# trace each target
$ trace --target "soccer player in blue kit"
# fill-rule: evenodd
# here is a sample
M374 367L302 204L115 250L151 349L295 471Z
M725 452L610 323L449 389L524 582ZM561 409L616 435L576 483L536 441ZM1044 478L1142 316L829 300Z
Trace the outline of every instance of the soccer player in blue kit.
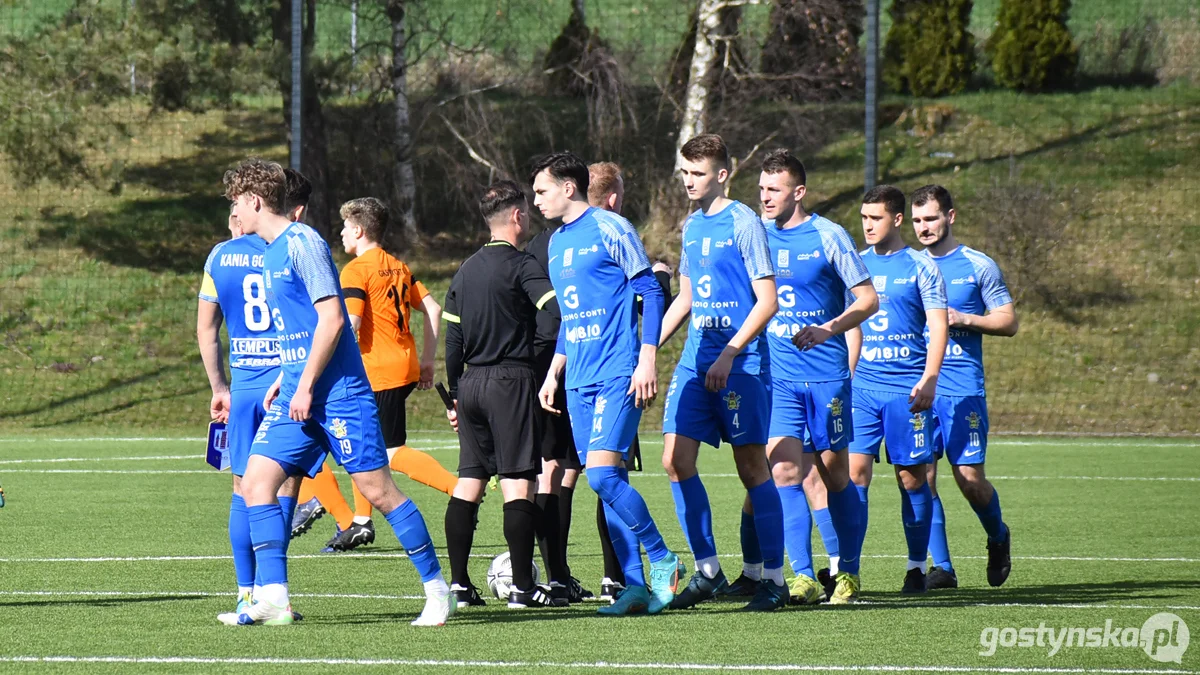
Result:
M620 464L626 460L643 410L657 395L656 357L663 312L663 295L635 228L621 216L588 205L589 171L581 159L568 152L549 154L536 162L532 171L534 202L547 219L562 218L563 224L550 239L548 253L549 275L556 292L562 316L557 351L539 395L542 407L555 415L554 402L560 373L566 368L567 404L580 464L585 467L589 485L638 538L652 563L649 589L640 566L621 561L626 574L626 587L613 604L599 609L599 614L616 615L662 612L675 596L679 578L679 557L667 548L642 496L622 476ZM643 325L639 348L636 296L643 297Z
M197 337L202 358L213 394L210 409L212 419L226 424L233 486L228 526L238 590L238 612L248 608L252 600L256 574L247 510L241 491L241 479L244 475L252 441L265 412L262 405L266 393L279 374L279 342L268 308L262 268L266 242L256 235L244 235L236 216L230 211L228 225L232 238L216 245L207 257L199 297L197 319ZM289 513L294 502L296 481L288 481L292 484L281 486L279 497L284 514ZM226 379L219 334L223 323L228 326L230 378Z
M815 516L830 556L841 566L837 527L842 526L848 536L858 525L849 519L860 509L856 491L849 490L848 447L853 435L851 382L845 334L877 311L878 298L852 238L843 227L803 208L807 176L802 162L783 149L768 153L763 162L759 185L765 223L776 275L779 309L765 331L770 353L772 390L770 428L767 453L783 506L786 549L795 575L789 590L792 603L813 604L825 599L825 591L817 581L812 562L811 531ZM742 519L743 554L757 559L757 539L751 512L744 508ZM834 491L846 493L826 506L827 490L820 471L835 485ZM850 551L844 574L857 574L859 557ZM837 524L829 512L837 512ZM834 569L835 580L843 572Z
M882 444L886 445L887 461L893 465L900 489L902 518L909 553L902 593L924 593L926 561L931 521L932 497L925 473L933 458L933 404L947 339L946 289L941 274L929 258L905 245L900 229L904 216L905 196L898 188L885 185L873 188L864 196L861 213L864 236L869 248L862 255L879 298L879 311L852 333L848 341L853 374L854 438L850 446L850 472L863 506L857 544L860 548L867 529L868 490ZM855 602L858 588L850 595L830 601Z
M442 626L455 609L455 602L444 579L426 525L415 504L403 495L392 480L372 391L352 331L345 330L347 313L329 247L315 230L284 215L285 170L276 163L251 158L224 174L226 196L235 203L234 212L245 234L258 234L266 243L262 271L268 309L280 341L281 373L263 401L270 406L255 436L241 485L250 524L250 533L261 587L249 608L217 617L227 625L289 625L294 619L289 603L286 548L289 532L275 494L289 476L316 475L328 452L347 470L363 495L384 514L424 583L426 604L413 626Z
M944 451L961 492L976 513L987 534L987 576L990 586L1001 586L1011 571L1010 544L1011 534L1002 517L998 494L985 475L988 422L983 364L983 335L1011 337L1017 333L1018 321L1011 296L998 266L990 257L957 242L952 231L956 215L950 193L941 185L926 185L911 195L913 225L917 236L946 279L948 298L949 341L934 404L937 431L935 450L939 458ZM934 565L927 578L928 589L958 587L946 538L944 511L936 490L936 461L930 465L928 479L933 492L933 525L929 548Z
M663 464L671 482L678 517L695 559L696 572L671 608L688 608L713 597L728 586L716 553L710 501L696 468L701 442L718 447L722 441L731 443L737 471L748 492L763 560L762 578L746 611L772 611L788 603L788 589L783 580L784 531L782 505L766 458L770 413L769 349L761 333L777 310L775 275L765 229L759 216L749 207L724 196L730 163L726 143L716 134L701 134L682 145L681 171L688 197L699 207L685 222L679 270L680 292L664 318L663 337L664 342L691 316L687 340L669 388L663 422L664 442Z

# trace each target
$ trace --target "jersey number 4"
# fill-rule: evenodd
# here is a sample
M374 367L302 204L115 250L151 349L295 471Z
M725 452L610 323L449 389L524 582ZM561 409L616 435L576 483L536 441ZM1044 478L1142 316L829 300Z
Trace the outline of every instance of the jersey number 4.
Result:
M267 303L264 282L261 274L253 273L244 276L243 283L244 313L245 325L249 330L257 332L265 331L270 325L270 314Z

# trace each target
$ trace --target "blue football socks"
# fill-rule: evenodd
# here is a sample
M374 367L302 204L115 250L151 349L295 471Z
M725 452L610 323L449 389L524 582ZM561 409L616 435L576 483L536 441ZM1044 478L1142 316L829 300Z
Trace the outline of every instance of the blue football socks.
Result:
M283 525L282 513L278 503L247 507L249 525L257 573L258 583L263 586L271 584L287 584L287 564L285 546L289 533Z
M820 534L828 557L836 559L839 555L839 546L837 534L830 515L828 507L820 509L814 509L812 512L812 518Z
M401 545L419 573L422 582L428 582L437 578L441 571L440 564L437 558L435 549L424 520L413 500L407 500L385 516L395 533Z
M711 506L701 478L697 475L683 481L670 483L675 501L677 515L694 557L698 561L716 557L715 538L713 534Z
M918 489L909 491L901 487L902 518L908 551L909 568L919 564L924 572L930 538L932 493L927 482L923 483Z
M851 483L838 492L828 491L829 513L838 537L839 553L839 570L858 575L860 563L859 556L863 542L860 535L860 513L862 504L855 486Z
M747 490L754 513L755 528L758 535L760 549L762 554L764 574L764 578L779 577L775 581L782 583L782 572L784 553L784 522L783 509L779 493L772 478L768 477L763 483Z
M784 533L787 552L793 573L815 578L812 557L812 524L813 520L802 485L794 486L779 486L778 490L784 514Z
M932 500L931 517L931 531L929 543L929 553L934 565L952 573L953 570L946 532L946 524L944 510L940 496L934 496Z
M626 480L622 480L620 471L617 467L600 466L587 468L586 472L589 484L605 504L611 507L612 512L637 536L638 540L645 549L651 563L659 562L670 554L642 496Z
M998 492L993 489L993 495L987 506L981 509L972 504L972 508L976 513L988 536L989 543L1003 542L1008 537L1007 528L1003 522Z
M256 568L247 507L243 498L239 495L233 494L231 500L228 527L237 584L239 588L250 588L254 584Z

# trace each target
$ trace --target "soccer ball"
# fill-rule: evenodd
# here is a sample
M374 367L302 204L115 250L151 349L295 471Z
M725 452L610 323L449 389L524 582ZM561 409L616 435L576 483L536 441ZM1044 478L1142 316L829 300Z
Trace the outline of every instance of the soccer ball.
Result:
M505 552L493 559L487 573L487 585L496 598L507 601L513 589L512 580L512 566L509 552ZM532 565L532 574L534 585L538 584L540 576L540 571L535 561Z

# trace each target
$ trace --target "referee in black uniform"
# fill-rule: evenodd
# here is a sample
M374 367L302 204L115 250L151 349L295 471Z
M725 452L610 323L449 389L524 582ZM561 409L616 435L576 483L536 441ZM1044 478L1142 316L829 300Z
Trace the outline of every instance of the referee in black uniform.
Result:
M489 187L480 201L480 211L491 232L491 241L465 261L454 276L445 300L447 377L455 407L447 415L460 437L459 478L446 512L445 525L453 588L460 607L483 603L467 572L477 512L487 481L498 474L504 499L504 534L511 554L513 588L507 603L513 608L567 605L566 600L552 598L535 585L532 573L535 534L542 514L535 504L535 482L540 470L539 440L542 421L537 395L539 388L534 369L534 336L539 308L558 317L559 311L552 284L536 259L516 247L527 228L529 207L525 194L515 182L501 181Z

